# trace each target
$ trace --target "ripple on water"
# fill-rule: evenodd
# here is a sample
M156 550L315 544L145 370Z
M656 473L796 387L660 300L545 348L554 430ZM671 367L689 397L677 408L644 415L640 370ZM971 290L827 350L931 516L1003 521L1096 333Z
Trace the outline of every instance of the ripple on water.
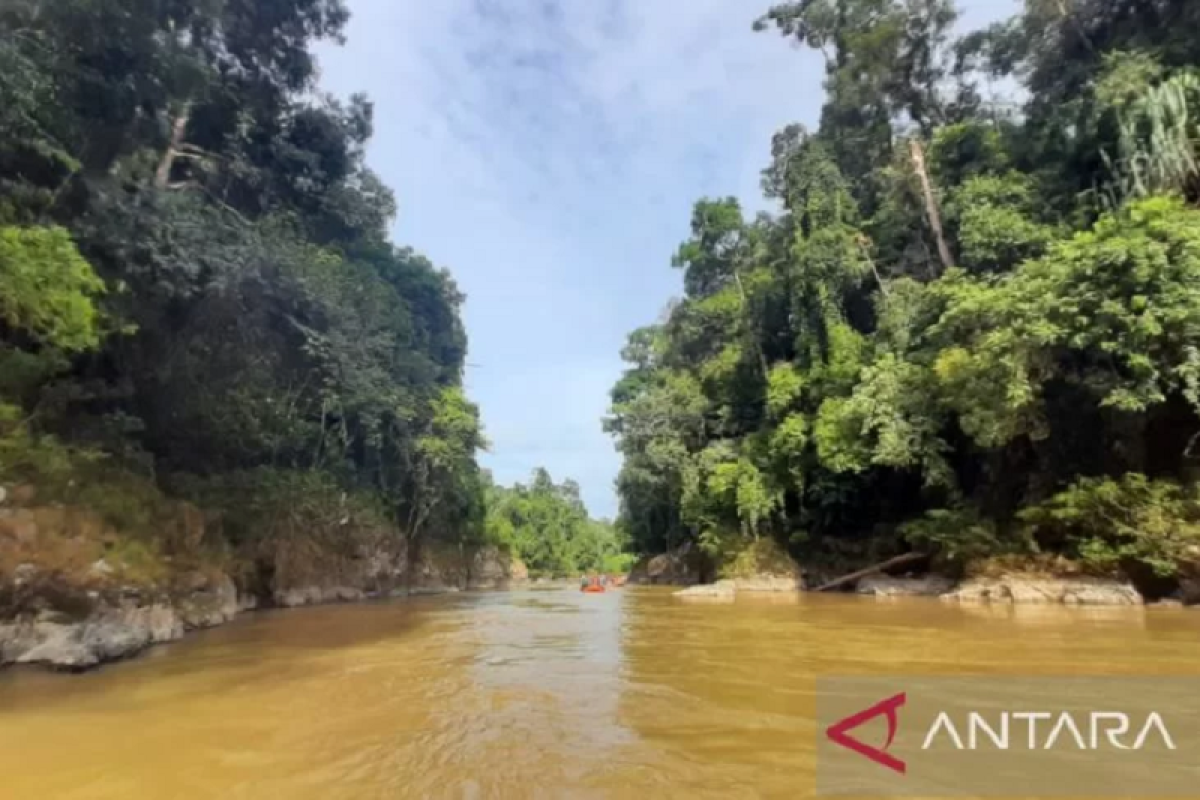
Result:
M609 797L719 797L802 796L812 790L815 680L816 675L1036 673L1191 674L1200 659L1200 614L1167 610L967 607L917 600L879 603L869 598L792 596L777 602L741 598L729 605L695 607L654 588L628 588L600 595L546 589L259 613L153 651L146 657L78 677L15 670L0 675L0 793L17 798L178 798Z

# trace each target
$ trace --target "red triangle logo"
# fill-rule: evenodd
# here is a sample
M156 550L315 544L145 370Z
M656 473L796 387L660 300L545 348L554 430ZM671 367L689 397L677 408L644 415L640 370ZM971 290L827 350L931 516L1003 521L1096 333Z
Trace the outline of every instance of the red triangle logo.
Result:
M864 710L843 719L826 729L826 736L833 742L868 758L876 763L902 774L906 773L906 766L905 762L885 752L891 746L898 729L898 709L906 703L906 693L899 693ZM888 731L887 741L881 749L870 746L848 735L849 731L880 715L887 715Z

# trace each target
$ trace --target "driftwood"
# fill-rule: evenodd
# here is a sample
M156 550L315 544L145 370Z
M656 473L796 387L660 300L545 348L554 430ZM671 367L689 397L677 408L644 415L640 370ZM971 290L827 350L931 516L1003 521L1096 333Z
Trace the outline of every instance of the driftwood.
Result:
M887 560L864 569L839 577L816 588L814 592L822 592L834 589L859 579L882 571L928 558L930 554L922 553L907 553Z

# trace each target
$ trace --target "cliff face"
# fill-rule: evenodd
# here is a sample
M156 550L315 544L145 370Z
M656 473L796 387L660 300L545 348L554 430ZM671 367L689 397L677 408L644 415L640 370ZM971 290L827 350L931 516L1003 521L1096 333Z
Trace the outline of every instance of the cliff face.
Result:
M286 545L259 546L247 554L212 553L205 546L206 518L195 506L177 502L161 508L154 538L148 542L117 529L98 513L90 509L39 502L32 486L5 490L0 505L0 664L39 663L65 669L83 669L132 655L153 644L175 640L192 630L220 625L261 604L288 607L470 589L502 589L528 579L524 564L496 547L424 549L410 569L405 548L395 535L366 536L322 548L319 539L305 539L303 548L289 549Z

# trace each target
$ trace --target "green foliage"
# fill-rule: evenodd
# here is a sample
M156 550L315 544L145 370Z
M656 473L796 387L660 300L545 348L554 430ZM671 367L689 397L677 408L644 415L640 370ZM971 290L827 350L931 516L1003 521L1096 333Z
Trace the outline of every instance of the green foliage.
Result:
M994 522L980 517L975 509L967 508L948 509L938 508L929 510L921 517L906 523L900 527L900 533L908 543L916 549L936 554L940 563L953 570L963 570L968 564L1012 551L1020 543L1002 538Z
M517 484L510 488L488 485L486 529L488 540L509 550L523 561L534 576L575 576L582 572L626 573L634 557L623 551L623 541L616 528L608 521L590 519L579 495L579 486L570 480L556 485L544 469L537 469L529 484Z
M1182 563L1193 561L1200 549L1200 493L1195 485L1185 486L1173 481L1151 480L1141 474L1127 474L1117 478L1083 478L1041 504L1024 510L1020 516L1037 540L1068 551L1088 567L1107 573L1132 562L1147 566L1163 577L1173 575Z
M956 567L993 556L1076 558L1095 568L1130 561L1167 571L1192 522L1190 459L1200 438L1200 188L1197 173L1200 48L1184 26L1200 24L1200 14L1188 3L1029 2L1017 18L956 38L952 3L891 0L804 0L776 4L757 22L824 56L826 98L816 130L790 124L774 136L761 186L779 208L747 223L736 201L701 200L675 264L685 268L684 295L625 352L631 367L614 391L611 431L625 460L619 480L622 525L642 552L693 541L717 557L758 537L827 563L908 549L929 550ZM1069 535L1040 522L1036 538L1017 517L1044 504L1079 517ZM986 104L979 87L1000 75L1020 82L1021 95ZM1124 521L1117 525L1098 510L1110 484L1120 487ZM1179 496L1160 488L1177 480Z
M950 210L959 227L960 254L963 266L974 272L1008 271L1024 261L1041 255L1055 237L1053 229L1034 221L1034 187L1028 177L1015 173L1001 175L974 177L966 180L956 192Z
M386 238L396 201L363 161L372 129L372 105L360 95L341 103L316 94L314 48L319 40L339 40L348 15L342 0L273 0L269 3L64 0L60 3L8 3L0 13L0 349L0 403L20 409L21 430L5 441L5 468L28 472L49 487L75 480L72 500L105 509L117 502L124 527L153 529L158 486L203 499L221 512L225 546L246 546L284 571L319 566L322 552L342 553L366 536L386 536L415 552L432 539L474 543L484 534L483 487L474 453L485 445L477 410L461 390L466 339L460 315L463 297L446 271ZM92 459L155 478L115 490L91 469ZM364 524L336 524L347 507ZM109 487L109 493L84 498L89 485ZM149 510L145 520L125 512L139 506Z
M104 284L79 253L68 232L61 228L32 228L0 227L0 321L13 331L26 334L38 342L66 351L80 351L95 348L100 342L99 315L94 301L104 290Z

